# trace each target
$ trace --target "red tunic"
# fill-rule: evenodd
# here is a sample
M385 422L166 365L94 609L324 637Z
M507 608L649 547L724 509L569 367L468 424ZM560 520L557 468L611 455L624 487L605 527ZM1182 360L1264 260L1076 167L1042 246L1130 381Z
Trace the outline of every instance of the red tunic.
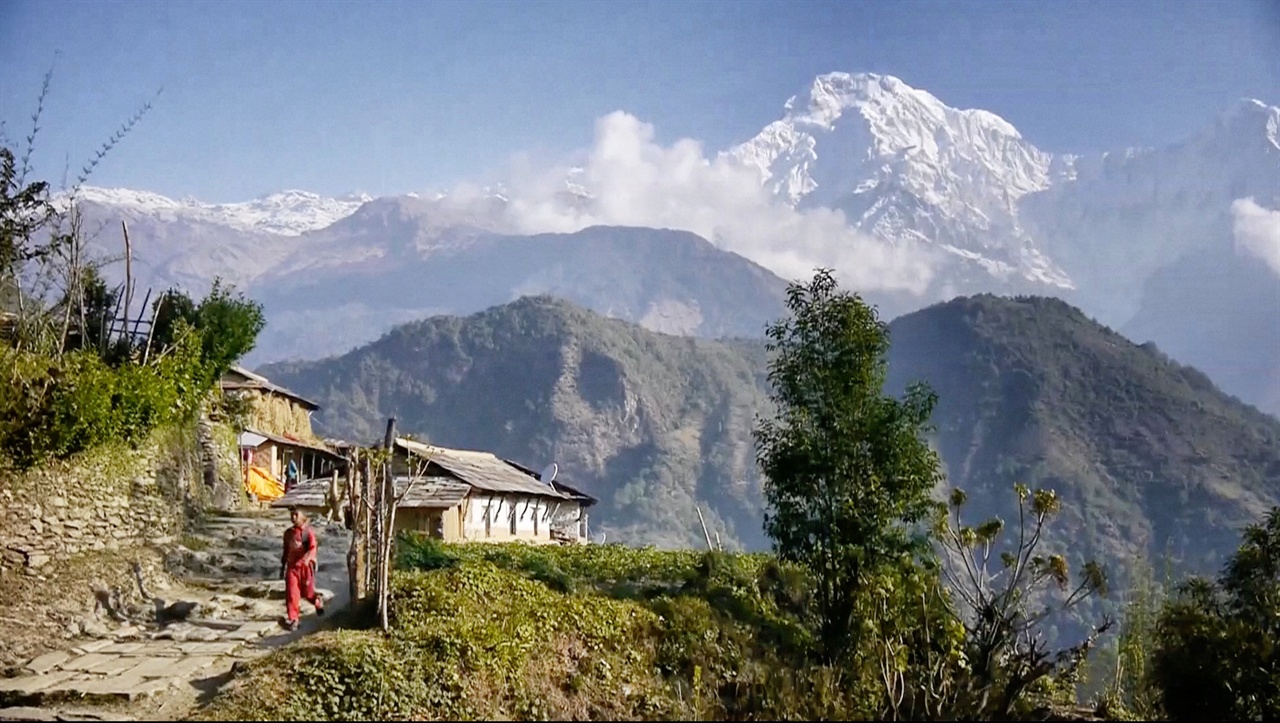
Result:
M284 532L284 543L283 556L286 567L293 567L302 563L314 560L316 549L316 542L314 534L309 525L304 525L300 528L291 526Z

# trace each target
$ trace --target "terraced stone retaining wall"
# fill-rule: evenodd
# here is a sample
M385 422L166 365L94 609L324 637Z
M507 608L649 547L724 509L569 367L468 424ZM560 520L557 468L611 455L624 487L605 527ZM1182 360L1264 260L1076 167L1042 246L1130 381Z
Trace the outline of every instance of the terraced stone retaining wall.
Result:
M50 562L90 550L112 549L143 544L165 544L182 532L188 509L199 502L202 484L199 446L190 430L160 430L136 449L122 444L95 449L66 460L46 464L26 471L0 470L0 570L21 569L33 575Z

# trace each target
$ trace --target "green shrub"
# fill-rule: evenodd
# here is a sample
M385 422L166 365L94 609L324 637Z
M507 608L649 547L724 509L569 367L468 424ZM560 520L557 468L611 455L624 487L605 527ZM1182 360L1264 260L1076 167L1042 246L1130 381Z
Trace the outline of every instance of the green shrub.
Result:
M314 636L290 648L287 653L277 653L250 664L234 688L214 705L199 712L197 720L407 720L420 710L426 700L424 683L415 673L411 656L404 655L395 642L370 633L340 632Z
M437 540L420 534L406 533L401 535L396 544L396 566L401 569L428 571L450 567L457 563L459 559L457 555L445 549L444 545Z
M138 443L159 425L185 418L196 412L207 389L200 353L199 335L189 331L162 357L146 364L128 360L112 368L92 350L77 350L58 357L0 347L0 370L8 374L8 383L0 386L0 451L23 469L50 458L63 458L107 442L120 441Z

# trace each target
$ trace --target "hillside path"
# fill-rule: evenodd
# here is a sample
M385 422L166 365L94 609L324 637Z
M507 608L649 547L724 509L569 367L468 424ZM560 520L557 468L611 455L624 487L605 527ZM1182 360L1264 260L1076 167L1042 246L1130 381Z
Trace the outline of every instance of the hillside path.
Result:
M329 618L317 616L305 602L299 628L291 632L283 629L284 583L278 579L281 535L289 522L285 511L256 511L212 516L198 527L170 557L177 584L149 592L170 601L194 601L200 605L187 620L162 627L154 623L124 623L114 628L104 613L70 649L51 651L26 662L17 676L0 680L0 701L12 707L0 709L0 720L172 720L227 683L237 661L252 659L322 628ZM317 520L312 523L318 541L317 590L326 600L326 613L332 616L348 604L346 562L349 533L339 525ZM95 707L71 709L58 706L69 701Z

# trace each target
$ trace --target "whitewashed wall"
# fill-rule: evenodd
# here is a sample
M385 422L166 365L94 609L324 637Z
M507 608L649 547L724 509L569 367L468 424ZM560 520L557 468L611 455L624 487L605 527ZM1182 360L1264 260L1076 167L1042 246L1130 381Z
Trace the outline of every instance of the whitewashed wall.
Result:
M489 538L509 537L513 535L521 537L548 537L551 521L549 516L552 508L548 506L547 501L537 497L508 496L474 493L470 498L465 524L465 536L470 539L486 539L486 511L490 517ZM513 529L513 514L515 524Z

